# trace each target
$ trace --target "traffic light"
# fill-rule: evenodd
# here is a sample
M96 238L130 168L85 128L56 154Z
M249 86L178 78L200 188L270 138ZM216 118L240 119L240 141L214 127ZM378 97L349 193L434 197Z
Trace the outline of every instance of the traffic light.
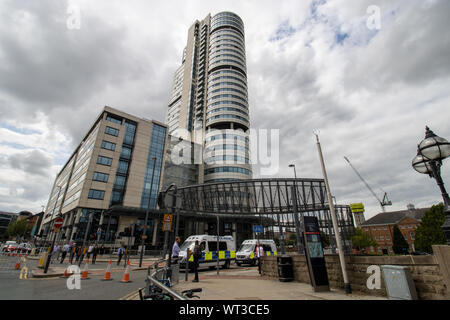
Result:
M90 240L93 241L97 240L97 233L93 233L92 235L91 233Z
M134 227L134 231L133 236L136 237L141 237L143 233L143 228L140 226L136 224Z

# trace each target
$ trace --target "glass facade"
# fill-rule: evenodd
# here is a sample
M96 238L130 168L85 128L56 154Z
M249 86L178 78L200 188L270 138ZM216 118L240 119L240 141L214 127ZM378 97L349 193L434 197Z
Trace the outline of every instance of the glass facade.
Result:
M141 200L141 208L151 208L155 210L161 175L162 161L165 143L166 133L166 128L157 124L153 124L151 137L150 142L150 146L147 163L143 190ZM156 160L152 159L156 157ZM154 172L154 178L153 175L153 170Z
M137 127L136 123L125 119L125 132L119 161L112 192L111 196L110 205L119 205L123 204L124 195L126 188L126 184L128 175L129 167L131 161Z

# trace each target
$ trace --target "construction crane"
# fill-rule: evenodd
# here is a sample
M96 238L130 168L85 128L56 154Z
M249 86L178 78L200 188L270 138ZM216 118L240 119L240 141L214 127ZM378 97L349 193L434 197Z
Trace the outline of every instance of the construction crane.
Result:
M384 192L383 200L380 200L379 198L371 188L368 184L359 173L356 169L351 163L348 158L344 156L344 159L348 162L351 167L355 172L361 180L373 195L376 198L380 205L383 212L386 212L385 207L385 206L392 205L392 202L388 199L387 194L388 193Z

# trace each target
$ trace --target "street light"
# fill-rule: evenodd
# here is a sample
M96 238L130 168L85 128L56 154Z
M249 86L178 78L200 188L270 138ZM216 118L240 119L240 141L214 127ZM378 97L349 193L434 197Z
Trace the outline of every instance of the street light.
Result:
M417 155L413 158L412 163L413 168L418 172L424 174L428 174L430 177L435 179L441 191L444 203L444 212L446 216L445 222L441 227L446 238L448 246L450 243L450 199L448 194L445 189L440 170L442 165L442 161L450 156L450 144L447 140L436 135L426 125L426 130L425 139L421 141L418 147Z
M293 207L294 215L294 220L296 229L297 247L297 251L299 254L303 254L303 248L301 234L300 228L301 228L298 215L297 198L297 191L296 182L297 178L295 164L289 164L289 167L293 167L294 169L294 174L295 178L294 183L292 190Z

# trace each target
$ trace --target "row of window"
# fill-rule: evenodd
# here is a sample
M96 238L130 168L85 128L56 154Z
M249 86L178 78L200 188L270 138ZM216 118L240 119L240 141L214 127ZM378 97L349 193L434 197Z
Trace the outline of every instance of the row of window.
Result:
M206 137L205 142L208 142L213 141L219 139L232 139L239 140L247 142L249 142L249 138L238 135L228 134L218 134L220 135L215 135L207 138Z
M235 86L240 88L244 90L246 90L248 89L244 86L240 84L238 84L234 82L218 82L220 83L216 83L208 87L208 90L215 88L213 87L222 86ZM242 79L241 81L243 82ZM233 76L232 78L234 78Z
M237 105L242 107L244 108L248 108L248 106L241 103L234 101L227 100L223 101L220 101L209 104L207 106L208 109L212 109L210 108L217 105L226 104Z
M104 149L108 150L115 151L116 145L117 144L107 141L103 140L101 146Z
M246 97L247 95L246 93L240 90L232 88L220 88L208 92L208 95L213 94L219 92L236 92L241 94Z
M248 114L247 112L237 108L227 107L221 107L223 108L218 108L207 112L207 115L211 115L210 114L219 112L224 111L232 111L241 113L245 115L249 115Z
M213 72L209 75L209 79L211 79L216 76L221 75L229 74L238 75L246 79L246 78L245 74L242 73L237 71L231 70L221 70ZM208 83L212 81L217 81L215 80L220 78L215 78L217 79L210 80ZM234 79L243 81L239 78L232 78Z
M206 122L208 123L209 122L217 119L221 119L225 118L230 119L230 118L235 119L237 119L248 123L249 121L245 118L236 115L230 114L225 114L221 115L218 115L208 118Z
M229 164L235 163L240 164L238 163L245 164L249 164L249 159L244 157L232 155L217 155L219 156L215 156L208 158L205 159L206 164L210 164L210 165L215 163L220 164L228 164L223 162L229 162Z
M248 152L250 150L246 147L234 144L220 144L222 145L218 145L205 148L205 152L207 152L219 150L236 150Z
M214 60L218 59L227 58L231 58L235 59L244 64L245 64L245 58L241 56L239 56L232 54L219 54L215 55L214 53L214 55L210 57L210 64L213 64Z
M122 119L120 119L108 114L106 118L106 120L111 122L114 123L121 125L122 123Z
M222 59L209 64L210 68L211 67L217 64L226 64L233 63L237 64L243 68L244 69L246 69L245 65L242 63L235 60L229 59Z
M111 127L107 126L105 130L105 133L110 135L115 136L117 137L119 134L119 130Z
M218 167L216 168L210 168L205 170L204 173L206 175L216 173L229 172L236 173L240 173L248 175L250 175L253 173L249 170L244 168L236 167Z
M225 98L231 98L240 100L244 102L247 102L247 99L240 96L239 96L232 94L220 94L212 97L207 100L208 103L214 100Z

